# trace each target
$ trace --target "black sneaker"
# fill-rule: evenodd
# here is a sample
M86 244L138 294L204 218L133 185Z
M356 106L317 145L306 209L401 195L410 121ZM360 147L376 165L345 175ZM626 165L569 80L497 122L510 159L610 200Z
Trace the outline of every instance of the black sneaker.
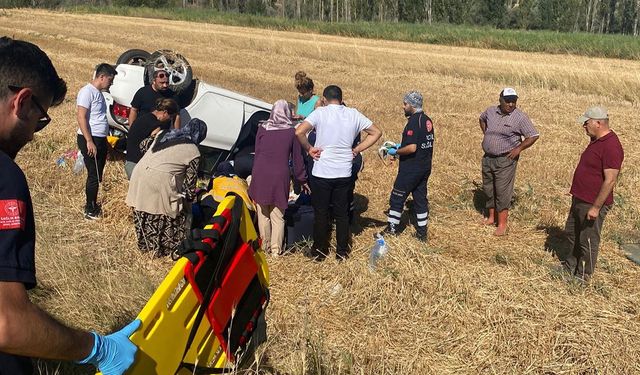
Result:
M426 229L424 231L420 230L421 231L416 231L415 237L420 241L423 242L427 242L428 237Z
M85 208L84 217L85 219L94 220L100 219L102 213L101 208L99 205L96 204L92 206L94 207L87 207Z
M397 236L398 234L397 229L395 224L389 223L388 224L382 231L381 231L375 234L374 235L375 238L378 234L382 236L389 235L393 236Z
M336 259L339 263L340 262L347 260L349 258L349 254L347 253L345 254L336 254Z

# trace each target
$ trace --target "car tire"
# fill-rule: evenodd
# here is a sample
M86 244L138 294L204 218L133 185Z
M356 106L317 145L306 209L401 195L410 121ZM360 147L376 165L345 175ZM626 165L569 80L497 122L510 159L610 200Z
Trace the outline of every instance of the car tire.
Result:
M192 68L186 59L181 55L169 50L159 50L151 54L147 64L147 78L149 82L153 81L153 75L156 70L165 70L169 75L169 86L171 90L178 94L187 89L192 82L193 78Z
M123 64L145 66L151 56L149 52L139 49L133 49L129 50L120 55L120 56L117 60L116 65Z

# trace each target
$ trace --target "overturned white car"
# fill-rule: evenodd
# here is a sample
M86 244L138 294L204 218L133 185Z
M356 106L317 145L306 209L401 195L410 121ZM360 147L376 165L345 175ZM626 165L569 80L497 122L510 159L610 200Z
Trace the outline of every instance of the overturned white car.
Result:
M150 54L145 51L136 49L127 51L121 55L116 64L117 74L109 91L103 93L108 107L108 119L113 133L120 135L128 133L128 120L132 99L138 89L149 83L155 70L165 70L169 75L169 84L185 107L180 112L181 123L185 124L192 118L198 118L204 121L208 127L207 137L201 144L207 162L203 170L209 174L219 161L232 157L242 144L252 143L258 121L268 118L271 107L269 103L194 79L191 68L185 58L171 51L163 50Z

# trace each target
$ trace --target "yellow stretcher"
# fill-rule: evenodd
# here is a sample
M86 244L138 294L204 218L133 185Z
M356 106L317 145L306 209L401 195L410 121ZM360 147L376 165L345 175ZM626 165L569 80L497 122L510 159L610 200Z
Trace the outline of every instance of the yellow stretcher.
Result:
M143 324L131 337L132 342L136 344L139 349L134 363L127 373L140 375L159 374L188 374L193 373L184 368L176 372L182 360L188 338L194 325L200 303L192 286L185 278L185 266L191 261L183 257L178 260L137 317ZM232 364L218 338L215 334L208 319L204 317L184 358L184 362L206 367L221 368L231 368ZM249 212L245 204L243 204L239 230L240 237L244 243L257 241L258 237ZM261 249L257 249L253 254L256 265L258 279L263 288L268 288L269 276L265 254ZM228 196L220 204L216 212L216 216L233 207L236 196ZM211 229L213 225L208 225L203 229Z

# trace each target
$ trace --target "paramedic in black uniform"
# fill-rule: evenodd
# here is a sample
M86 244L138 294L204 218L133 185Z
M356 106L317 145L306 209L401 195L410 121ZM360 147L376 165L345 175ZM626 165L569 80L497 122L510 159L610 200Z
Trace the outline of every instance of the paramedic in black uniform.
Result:
M382 234L396 235L404 205L409 193L413 195L414 208L416 215L416 237L422 241L426 241L429 210L427 194L427 182L431 172L434 137L434 131L431 119L424 113L422 108L423 100L422 95L416 91L411 91L404 96L403 108L408 121L404 129L402 137L402 143L395 148L389 149L389 155L399 155L399 169L389 201L390 208L388 212L387 225Z
M137 348L127 339L141 323L137 320L120 331L106 337L93 332L83 331L66 326L32 303L26 291L36 286L34 250L35 246L35 226L31 198L25 175L14 160L19 150L33 139L34 133L44 128L51 120L47 112L49 108L61 104L66 94L66 83L60 78L47 55L34 44L1 36L0 41L0 375L21 375L34 373L30 357L67 360L93 364L105 374L121 374L132 364Z

